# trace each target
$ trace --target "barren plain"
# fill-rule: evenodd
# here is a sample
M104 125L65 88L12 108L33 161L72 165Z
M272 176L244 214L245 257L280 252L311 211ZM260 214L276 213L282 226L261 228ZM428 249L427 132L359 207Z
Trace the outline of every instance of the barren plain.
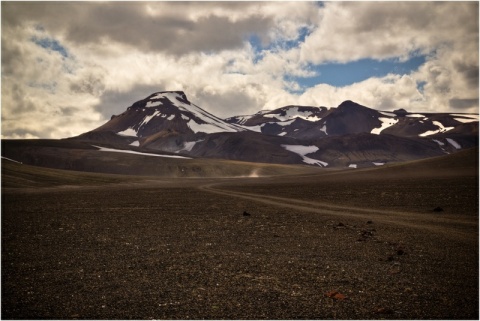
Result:
M478 239L478 148L448 156L400 165L362 170L331 171L325 170L303 170L303 174L251 177L195 178L175 178L92 174L40 168L2 161L2 319L479 319Z

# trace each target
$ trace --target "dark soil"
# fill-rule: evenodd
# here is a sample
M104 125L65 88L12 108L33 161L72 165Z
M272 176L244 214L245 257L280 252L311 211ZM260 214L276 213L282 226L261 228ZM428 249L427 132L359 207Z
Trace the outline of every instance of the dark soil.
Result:
M336 183L319 177L298 177L294 180L267 178L227 180L213 179L180 180L160 179L158 183L33 189L2 189L2 319L479 319L478 240L478 176L471 177L414 179L398 177L394 184L380 183L378 179L344 179ZM433 212L436 206L442 207L442 212ZM215 185L221 182L230 186Z

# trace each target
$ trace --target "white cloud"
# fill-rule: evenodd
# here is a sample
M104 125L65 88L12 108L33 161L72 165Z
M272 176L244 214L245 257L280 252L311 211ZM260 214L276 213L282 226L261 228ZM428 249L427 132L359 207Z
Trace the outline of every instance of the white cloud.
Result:
M415 110L424 108L424 103L422 94L418 90L415 81L409 76L405 75L403 76L391 74L381 78L370 78L364 81L343 87L335 87L325 84L321 84L309 89L299 97L300 104L309 105L318 105L330 107L338 106L342 102L350 99L355 96L355 102L369 107L382 110L393 110L399 108L403 108L411 110Z
M329 97L326 101L339 101L339 96L361 102L375 108L391 105L404 106L411 110L419 108L425 111L445 111L461 106L465 112L478 112L478 3L472 2L331 2L325 4L321 20L316 28L306 39L300 48L301 59L313 63L324 63L328 61L347 62L365 58L381 59L394 58L406 59L413 54L429 54L426 63L410 75L412 81L394 80L394 86L390 83L392 76L381 79L372 79L344 88L332 88L322 85L307 91L303 97L311 96L312 92ZM414 84L425 83L422 93L416 92ZM348 90L348 97L343 96ZM339 95L336 99L333 95Z
M111 114L121 113L134 102L156 91L169 90L184 90L192 102L221 117L252 113L265 108L276 108L291 104L336 106L345 100L352 100L370 107L388 110L399 108L415 111L478 111L478 3L393 2L328 2L322 7L313 2L145 2L128 3L88 2L2 2L2 137L35 137L56 138L72 136L92 129L107 121ZM372 78L344 87L334 87L324 83L305 89L295 79L315 75L313 64L329 61L348 62L363 58L381 59L392 58L403 59L421 53L428 54L427 62L409 75L391 74L381 78ZM65 50L34 43L38 39L48 39ZM260 40L259 48L247 42L253 34ZM424 84L422 92L417 89L417 84ZM303 33L310 34L301 42Z
M321 13L321 18L316 28L306 39L301 48L302 59L316 63L320 63L328 61L347 62L365 58L384 59L398 57L408 58L413 52L429 53L433 51L440 45L461 42L470 43L478 38L478 3L472 2L327 2Z

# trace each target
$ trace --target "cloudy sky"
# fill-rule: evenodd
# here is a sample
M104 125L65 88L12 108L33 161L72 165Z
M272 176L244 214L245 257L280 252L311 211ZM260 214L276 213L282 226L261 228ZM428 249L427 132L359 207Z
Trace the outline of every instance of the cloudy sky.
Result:
M158 91L183 89L191 102L220 117L254 113L262 109L272 109L292 104L316 106L338 106L343 100L352 100L372 108L383 110L405 109L418 112L478 112L479 80L479 2L173 2L3 2L1 6L1 110L2 138L61 138L73 136L95 128L109 120L112 114L119 114L134 102Z

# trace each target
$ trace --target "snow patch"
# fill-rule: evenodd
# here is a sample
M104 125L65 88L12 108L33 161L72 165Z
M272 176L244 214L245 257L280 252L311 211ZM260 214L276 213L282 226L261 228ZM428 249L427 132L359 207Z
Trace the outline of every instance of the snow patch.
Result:
M461 149L462 148L460 144L458 144L455 140L448 138L445 139L451 144L451 145L457 149Z
M371 162L376 166L381 166L386 164L383 162Z
M235 116L235 119L236 117L238 123L241 125L242 125L248 120L254 116L252 115L242 115L238 116Z
M191 119L187 116L183 114L181 114L182 119L183 119L187 121Z
M438 121L433 121L431 122L439 128L436 130L431 130L418 135L421 137L423 137L439 133L443 133L448 131L454 128L455 127L444 127L443 124Z
M190 152L192 150L196 143L203 141L204 140L197 140L199 141L194 141L184 142L183 148L180 150L176 152L184 151L188 151Z
M446 145L444 143L438 140L434 139L431 139L439 145L442 146Z
M162 102L160 101L149 101L147 102L145 107L148 108L153 107L157 107L162 105Z
M282 132L277 135L279 136L284 136L288 133L286 132Z
M456 121L464 123L476 122L480 121L478 119L468 118L454 118L455 121L456 119Z
M134 146L138 147L139 145L139 141L137 141L139 140L135 141L128 145L133 146Z
M312 114L314 113L310 111L299 111L299 107L291 107L285 110L285 115L276 114L272 114L268 113L262 115L265 117L278 119L279 121L294 120L297 118L300 118L311 122L315 122L321 120L321 118Z
M347 167L352 168L357 168L357 164L351 164Z
M391 112L387 112L379 111L381 114L387 116L392 117L396 117L397 115L395 113Z
M296 119L292 119L290 120L278 122L276 124L283 126L286 126L292 124L295 120Z
M450 114L450 116L457 117L469 118L474 119L477 121L479 120L479 115L477 114Z
M320 131L324 132L326 136L327 135L328 135L327 131L326 122L324 124L320 129Z
M173 120L175 117L175 115L174 114L170 115L167 119L168 120Z
M123 131L117 132L117 135L124 136L137 136L138 134L138 132L131 128L127 128L127 129Z
M280 145L284 148L289 151L293 152L302 156L318 151L319 149L317 146L313 145L308 146L300 145Z
M24 164L23 163L9 158L2 156L1 157L1 158L6 160L20 164Z
M451 116L452 116L463 117L461 118L457 118L455 117L454 120L464 123L477 122L479 121L479 115L473 115L451 114Z
M280 145L287 150L297 154L303 158L303 162L307 163L308 164L317 165L325 167L328 166L328 163L315 159L305 156L308 154L314 153L320 149L316 146L312 145L308 146L298 145Z
M156 111L151 115L145 116L145 117L139 127L139 128L143 126L144 125L145 125L154 117L160 114L160 111Z
M387 118L383 117L379 117L378 119L382 122L381 127L372 129L371 134L375 134L378 135L385 129L392 126L398 122L398 119Z
M91 146L95 147L99 149L99 151L106 152L112 152L125 153L138 155L149 156L161 157L168 158L175 158L190 159L192 158L174 155L163 155L150 153L146 153L129 150L121 150L109 148L102 147L94 145Z
M252 131L261 133L262 132L261 130L264 125L265 127L265 124L261 124L261 125L252 126L248 126L247 128Z
M191 119L188 124L191 129L196 132L214 133L219 132L238 132L246 129L237 125L229 124L217 117L205 111L199 107L193 104L184 103L184 98L179 93L173 92L162 92L164 93L159 93L154 96L150 97L150 100L163 98L167 99L177 108L181 111L184 111L190 113L205 124L199 124ZM150 101L146 104L151 107L157 106L162 102L152 102Z
M426 117L425 115L419 114L409 114L407 115L406 116L406 117L419 118Z
M187 123L187 124L190 129L196 133L200 132L207 133L214 133L224 131L234 131L232 130L218 130L220 129L217 125L209 123L202 124L198 124L197 122L192 119Z

